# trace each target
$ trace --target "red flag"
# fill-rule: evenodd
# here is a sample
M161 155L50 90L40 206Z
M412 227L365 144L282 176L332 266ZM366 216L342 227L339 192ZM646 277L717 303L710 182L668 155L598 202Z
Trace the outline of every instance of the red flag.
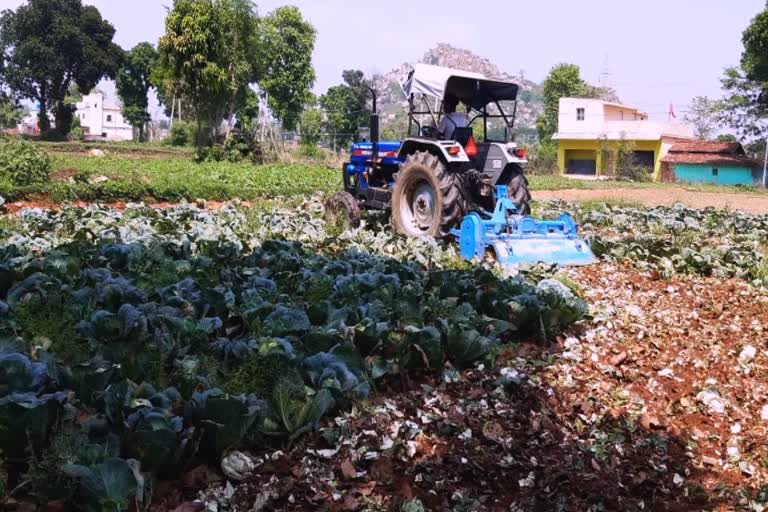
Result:
M672 102L670 102L669 111L669 119L676 118L677 117L674 111L674 108Z

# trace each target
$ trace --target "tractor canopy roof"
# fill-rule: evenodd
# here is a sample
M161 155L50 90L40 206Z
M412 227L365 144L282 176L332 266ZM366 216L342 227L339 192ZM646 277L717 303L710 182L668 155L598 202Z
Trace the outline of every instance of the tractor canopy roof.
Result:
M419 94L431 96L443 99L447 96L453 96L463 103L477 110L481 109L490 103L497 101L513 101L517 99L518 86L514 83L488 79L481 74L425 64L415 64L408 76L403 84L403 89L408 98L413 94Z

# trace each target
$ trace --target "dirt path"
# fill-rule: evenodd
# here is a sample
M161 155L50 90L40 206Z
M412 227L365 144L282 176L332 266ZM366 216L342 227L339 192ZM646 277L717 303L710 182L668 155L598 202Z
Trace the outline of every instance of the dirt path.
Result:
M568 201L581 201L606 199L638 202L647 206L670 206L678 202L684 203L686 206L699 209L709 207L724 208L759 214L768 213L768 195L763 194L706 192L687 189L681 187L667 188L631 189L624 188L608 189L570 189L554 191L533 191L533 198L537 200L554 199L560 199Z

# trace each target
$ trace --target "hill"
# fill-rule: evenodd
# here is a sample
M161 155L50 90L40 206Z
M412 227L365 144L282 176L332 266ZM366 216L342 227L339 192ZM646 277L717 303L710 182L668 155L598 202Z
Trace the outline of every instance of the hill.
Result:
M525 78L521 74L516 75L503 71L489 60L465 49L456 48L446 43L439 43L437 46L427 51L417 62L479 73L489 78L515 81L520 87L520 91L515 126L520 129L534 129L536 117L542 112L541 85ZM404 78L412 67L413 63L406 62L378 78L379 106L385 125L395 123L402 120L407 112L407 102L400 85Z

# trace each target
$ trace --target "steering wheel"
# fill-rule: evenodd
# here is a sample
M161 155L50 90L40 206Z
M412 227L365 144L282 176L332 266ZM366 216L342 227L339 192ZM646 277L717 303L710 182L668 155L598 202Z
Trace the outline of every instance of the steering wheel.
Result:
M424 137L431 138L435 139L438 138L439 132L438 132L436 127L432 126L423 126L421 129L421 135Z

